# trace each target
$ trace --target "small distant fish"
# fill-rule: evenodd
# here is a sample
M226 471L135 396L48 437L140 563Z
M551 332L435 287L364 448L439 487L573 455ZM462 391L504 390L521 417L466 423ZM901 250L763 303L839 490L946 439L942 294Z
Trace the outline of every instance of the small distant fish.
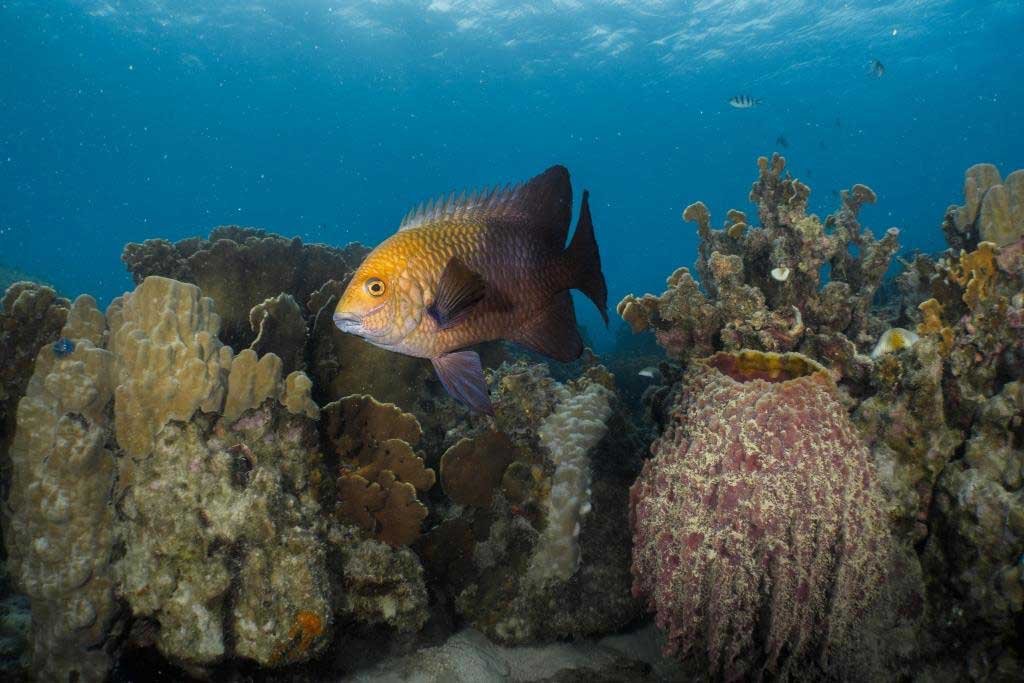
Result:
M656 366L647 366L638 371L638 375L651 380L656 383L660 382L662 377L661 371Z
M67 357L73 353L75 348L75 344L72 340L62 337L52 344L52 351L55 356L59 358Z
M873 77L878 78L882 77L885 73L885 68L884 64L877 59L872 59L869 65L869 72Z
M843 126L840 118L837 117L834 122L834 126L838 128Z
M728 100L729 105L735 108L742 109L749 109L761 104L761 100L745 95L737 95Z
M823 150L827 149L827 146L824 140L820 140L819 143L819 147L822 151Z
M607 291L591 217L588 192L584 190L577 226L570 242L566 244L572 216L572 192L568 170L562 166L555 166L522 185L465 196L452 195L410 211L396 233L377 246L357 269L337 305L333 318L337 327L382 348L412 356L430 359L447 392L476 411L494 414L478 353L466 347L485 341L506 339L564 363L578 358L584 350L569 289L579 289L595 303L607 324Z
M786 139L784 135L779 135L776 140L776 144L784 148L788 148L789 146L788 140Z

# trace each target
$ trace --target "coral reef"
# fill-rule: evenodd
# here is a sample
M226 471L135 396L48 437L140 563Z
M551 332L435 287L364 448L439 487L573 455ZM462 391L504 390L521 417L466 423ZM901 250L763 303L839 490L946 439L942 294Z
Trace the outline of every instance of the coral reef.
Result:
M932 501L932 492L937 478L963 441L965 434L948 423L943 384L943 356L940 340L926 338L901 353L887 354L878 358L872 372L872 385L877 390L856 408L853 417L871 451L886 498L893 530L898 537L917 543L928 535L927 519Z
M14 431L17 403L24 394L35 364L36 357L42 346L56 342L66 321L70 302L58 296L51 287L23 281L14 283L7 289L0 303L0 482L6 482L6 473L8 469L6 453ZM0 496L6 491L6 485L1 485Z
M260 331L250 325L250 310L267 300L285 292L298 302L304 302L327 281L333 278L345 282L368 251L359 244L351 244L342 249L316 244L306 245L299 238L289 239L257 229L234 226L224 226L213 229L208 239L192 238L173 243L160 239L127 244L121 258L137 283L154 274L194 284L215 301L222 320L222 340L236 350L248 347Z
M1003 181L995 165L980 162L965 171L964 194L965 204L961 206L949 206L943 224L943 229L950 247L957 250L963 249L972 250L982 241L992 242L998 246L1004 246L1024 238L1024 169L1012 172Z
M696 222L701 242L696 267L700 285L687 268L679 268L667 279L667 291L661 295L627 296L618 304L618 311L636 333L650 328L671 359L682 361L706 356L717 350L753 349L776 352L799 351L825 364L843 380L863 384L870 370L870 359L864 357L887 325L872 315L870 305L897 248L898 229L890 228L879 241L857 221L862 204L875 202L874 192L861 184L841 194L841 208L823 221L805 211L810 188L784 173L785 159L777 155L757 160L760 172L749 197L757 205L761 228L750 228L744 213L731 209L722 230L712 229L709 211L700 201L686 208L683 219ZM828 282L822 283L821 270L828 266Z
M112 303L107 315L113 332L109 348L116 358L115 424L118 443L123 450L116 497L118 512L117 533L126 550L116 567L120 592L136 616L158 622L157 647L173 661L205 666L231 654L269 665L307 658L330 639L326 636L302 649L280 649L295 638L292 625L300 613L316 615L322 625L331 623L331 585L322 542L318 538L319 505L308 489L320 479L316 407L309 398L310 383L281 378L282 361L271 353L258 359L251 349L234 356L217 338L220 322L211 302L193 285L150 276L132 293Z
M396 548L372 539L348 538L342 545L342 586L337 603L339 617L352 619L364 625L383 625L402 633L413 633L421 629L428 619L428 602L422 567L417 557L407 548Z
M670 652L706 655L711 671L733 678L785 672L813 657L828 665L827 654L846 639L877 593L889 561L890 539L870 456L837 399L837 390L822 367L798 354L777 355L749 351L737 354L721 352L690 367L673 408L671 424L651 448L654 455L631 490L634 592L657 612L657 624L668 633Z
M629 592L629 544L626 507L628 486L635 472L636 454L643 447L630 428L614 393L612 378L601 366L590 367L579 379L562 384L552 379L544 365L502 364L489 377L497 419L478 419L451 430L446 437L452 444L441 459L442 486L452 499L438 501L436 515L441 521L416 544L432 580L444 586L460 615L499 643L519 644L565 637L606 633L629 622L639 611ZM466 462L488 460L479 478L469 482L463 474Z
M842 208L822 223L803 212L809 188L784 175L782 159L760 160L761 174L750 195L758 205L760 228L750 228L743 212L729 211L724 230L711 230L709 211L699 202L687 208L683 218L697 222L701 242L695 277L685 268L673 272L664 295L626 296L618 310L634 331L650 330L671 359L686 365L702 355L745 348L801 352L822 364L840 384L837 396L849 411L871 453L884 499L882 504L907 576L923 576L927 597L910 587L902 614L916 613L913 657L941 657L965 676L983 678L1016 668L1021 654L1017 639L1021 615L1018 561L1024 549L1016 524L1020 503L1021 413L1016 401L1018 383L1024 380L1024 239L1020 234L1021 171L1002 180L994 166L982 164L967 170L963 206L950 208L942 225L951 248L936 259L919 253L892 282L880 284L897 242L893 230L876 243L856 222L860 205L874 201L873 192L860 185L841 195ZM665 386L649 390L645 403L655 419L675 425L674 392ZM817 272L827 265L829 281L821 287Z
M35 368L17 412L17 429L11 448L11 487L6 502L4 538L8 551L9 570L16 586L30 598L32 609L30 641L32 676L42 680L102 680L111 665L110 647L116 614L112 560L114 551L113 510L107 501L116 479L116 462L111 446L114 356L104 349L104 322L91 297L83 295L72 306L61 334L75 343L74 352L58 358L47 345L37 352Z
M421 523L427 515L427 508L417 498L417 493L429 490L435 482L434 471L424 466L422 457L413 450L423 434L415 416L403 412L392 404L382 404L369 395L353 395L325 406L324 436L333 444L341 465L338 487L338 515L343 521L356 524L391 546L409 545L419 536Z
M937 588L949 602L952 619L962 631L976 634L975 644L996 651L1019 650L1020 623L1024 615L1024 487L1024 383L1018 380L1004 385L1002 391L988 400L979 411L961 459L951 462L939 476L934 496L933 530L926 547L924 559L933 576L943 578Z

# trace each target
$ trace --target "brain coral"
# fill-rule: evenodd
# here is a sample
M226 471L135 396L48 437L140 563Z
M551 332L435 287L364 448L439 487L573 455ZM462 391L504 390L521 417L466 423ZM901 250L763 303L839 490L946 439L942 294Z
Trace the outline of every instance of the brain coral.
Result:
M683 657L704 650L711 671L732 678L793 670L793 666L844 642L851 626L872 599L881 580L890 545L876 479L865 448L837 400L834 385L822 367L800 355L750 352L720 353L690 368L674 406L666 432L652 445L653 455L631 490L634 593L657 612L657 624L668 634L667 650Z

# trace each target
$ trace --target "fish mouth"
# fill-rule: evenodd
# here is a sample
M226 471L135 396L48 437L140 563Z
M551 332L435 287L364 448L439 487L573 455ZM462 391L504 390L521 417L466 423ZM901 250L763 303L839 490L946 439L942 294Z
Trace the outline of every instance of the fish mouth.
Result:
M333 314L333 319L335 326L343 332L352 333L358 332L362 326L361 317L353 313L336 313Z

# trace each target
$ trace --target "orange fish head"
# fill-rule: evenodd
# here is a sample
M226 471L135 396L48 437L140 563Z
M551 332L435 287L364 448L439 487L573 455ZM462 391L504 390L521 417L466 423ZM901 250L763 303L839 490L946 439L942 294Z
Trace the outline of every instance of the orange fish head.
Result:
M382 347L396 347L416 325L410 314L410 303L399 283L405 279L399 269L392 264L390 259L380 258L377 252L371 254L357 270L339 300L333 316L334 324L344 332L362 337L369 342Z

